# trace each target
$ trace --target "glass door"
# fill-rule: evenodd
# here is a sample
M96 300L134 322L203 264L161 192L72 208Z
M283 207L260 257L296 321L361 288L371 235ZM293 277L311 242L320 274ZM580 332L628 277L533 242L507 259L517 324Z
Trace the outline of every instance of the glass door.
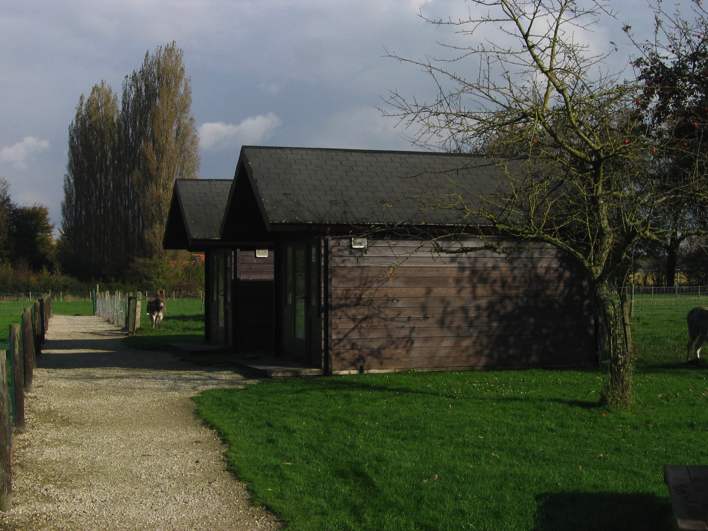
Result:
M287 244L285 252L284 285L283 339L284 355L305 363L311 363L311 347L313 326L312 319L319 319L318 286L318 256L315 244L304 241ZM314 327L319 330L320 326Z

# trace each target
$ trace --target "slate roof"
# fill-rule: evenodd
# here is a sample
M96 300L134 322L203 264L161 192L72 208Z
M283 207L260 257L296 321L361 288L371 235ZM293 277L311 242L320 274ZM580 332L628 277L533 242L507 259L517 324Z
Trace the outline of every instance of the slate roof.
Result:
M164 249L186 249L194 251L203 250L203 246L220 241L220 227L227 203L232 183L232 179L176 179L163 242Z
M497 161L478 156L427 152L385 151L337 149L243 146L234 180L248 178L256 198L262 202L260 208L265 226L270 230L278 230L278 226L307 224L342 225L374 224L443 225L457 225L463 223L458 210L423 207L439 198L449 198L451 194L462 194L469 204L477 204L474 195L489 195L508 177ZM235 223L240 194L233 191L244 189L234 184L224 224Z

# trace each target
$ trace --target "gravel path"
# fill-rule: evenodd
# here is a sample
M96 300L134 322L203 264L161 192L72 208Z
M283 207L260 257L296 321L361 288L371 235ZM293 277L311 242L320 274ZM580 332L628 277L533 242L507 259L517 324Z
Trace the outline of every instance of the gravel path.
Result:
M249 507L247 489L225 470L224 447L213 432L196 420L191 396L209 388L242 386L254 383L231 371L195 367L166 352L132 350L121 345L122 332L100 318L91 316L54 316L50 322L48 336L34 376L34 388L26 397L26 432L15 435L13 495L13 509L0 517L0 529L26 531L58 530L85 531L141 530L180 531L280 530L280 523L264 509Z

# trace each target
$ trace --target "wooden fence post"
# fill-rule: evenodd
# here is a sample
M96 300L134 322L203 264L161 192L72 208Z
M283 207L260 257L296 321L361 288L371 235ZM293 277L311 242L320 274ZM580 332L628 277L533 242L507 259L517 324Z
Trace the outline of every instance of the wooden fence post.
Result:
M52 304L52 298L51 291L43 296L40 300L40 306L42 314L43 328L43 343L46 338L46 334L49 328L49 321L52 314L51 306Z
M24 375L25 389L32 390L33 382L33 373L35 362L35 356L34 333L32 327L32 318L30 309L26 308L22 316L23 338L24 370Z
M127 300L127 306L126 327L129 334L134 334L140 326L141 301L136 298L138 297L130 296Z
M23 431L25 427L24 384L24 367L20 341L20 324L12 324L10 327L10 342L12 350L13 362L14 394L15 428L19 431Z
M9 391L6 368L6 350L0 350L0 511L6 512L12 509L12 478L11 455L11 433L9 409L10 404Z
M36 300L33 306L34 307L33 320L34 339L35 353L35 361L41 353L41 346L43 342L43 325L41 317L41 310L39 300Z
M140 300L136 300L135 305L135 330L137 330L141 325L140 326L141 316L141 308L142 304Z

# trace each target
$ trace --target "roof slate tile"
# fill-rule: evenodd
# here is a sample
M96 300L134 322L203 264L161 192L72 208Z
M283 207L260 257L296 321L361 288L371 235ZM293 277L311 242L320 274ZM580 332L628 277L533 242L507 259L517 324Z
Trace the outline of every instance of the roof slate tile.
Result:
M474 195L489 195L506 175L498 162L478 156L425 152L351 150L316 148L291 148L244 146L240 157L249 164L258 191L265 205L269 223L368 224L393 223L416 224L463 224L459 210L422 208L424 202L431 203L444 198L446 194L461 193L469 204L475 204Z

